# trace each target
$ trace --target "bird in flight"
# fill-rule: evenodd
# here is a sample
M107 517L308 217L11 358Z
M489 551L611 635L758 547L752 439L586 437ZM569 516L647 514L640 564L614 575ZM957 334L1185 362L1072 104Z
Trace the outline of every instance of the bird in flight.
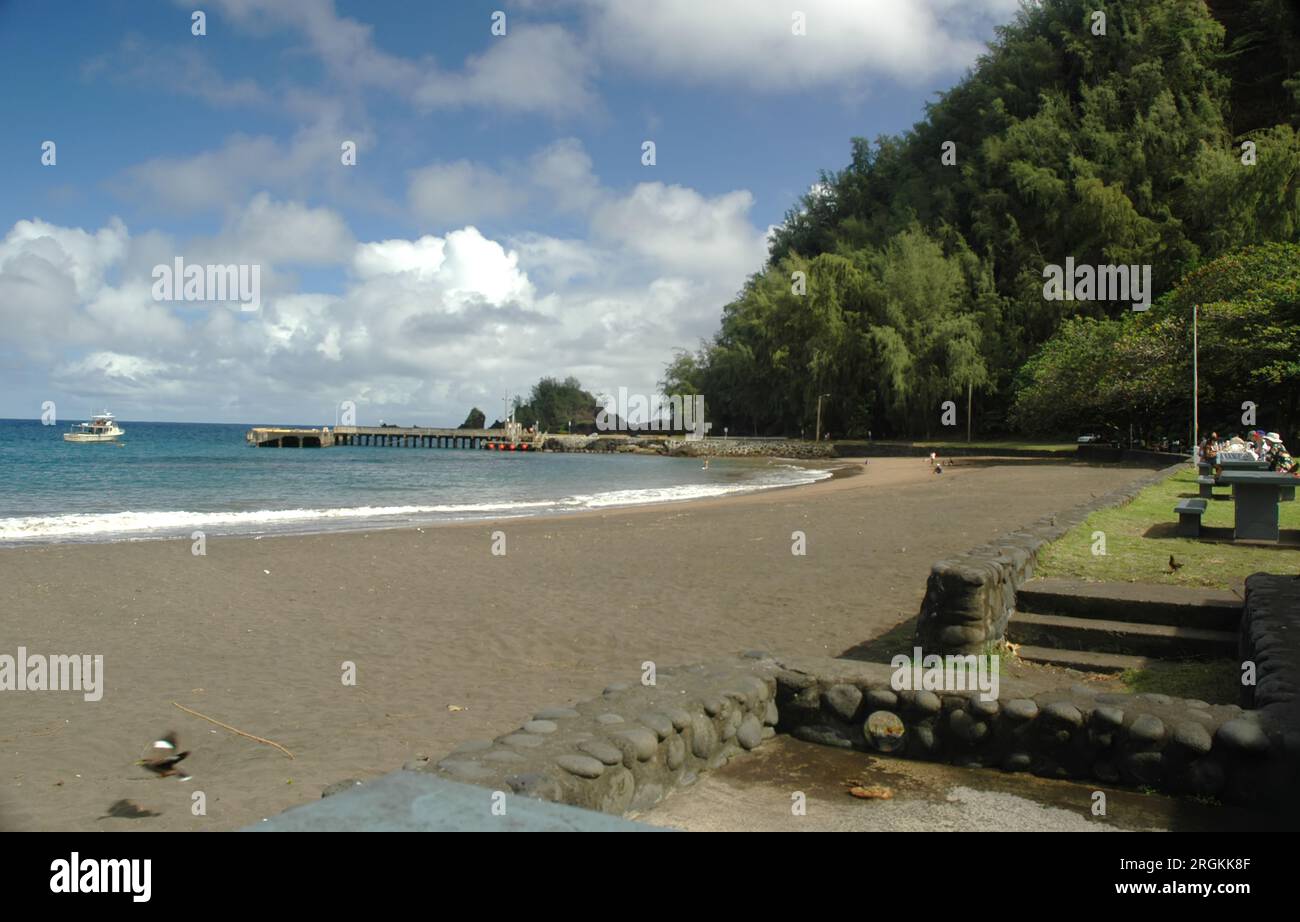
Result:
M140 759L139 764L144 768L160 777L177 776L182 782L191 778L177 767L190 753L186 751L177 752L177 740L175 732L171 732L152 743L152 749L159 752L154 757Z

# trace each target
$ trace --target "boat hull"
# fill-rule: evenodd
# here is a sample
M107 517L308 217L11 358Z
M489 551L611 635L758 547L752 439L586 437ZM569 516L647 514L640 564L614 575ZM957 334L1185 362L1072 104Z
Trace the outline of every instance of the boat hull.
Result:
M62 438L68 442L84 443L95 442L110 442L115 441L124 433L120 432L97 434L65 433Z

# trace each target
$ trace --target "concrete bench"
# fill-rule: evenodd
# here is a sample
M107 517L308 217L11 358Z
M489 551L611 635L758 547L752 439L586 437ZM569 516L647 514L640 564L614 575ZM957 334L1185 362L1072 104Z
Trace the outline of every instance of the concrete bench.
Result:
M1218 484L1212 475L1208 476L1198 476L1197 481L1199 488L1199 497L1207 499L1213 498L1213 488Z
M1200 536L1201 517L1206 510L1208 504L1205 499L1187 499L1178 503L1174 510L1179 516L1177 531L1178 536L1195 538Z

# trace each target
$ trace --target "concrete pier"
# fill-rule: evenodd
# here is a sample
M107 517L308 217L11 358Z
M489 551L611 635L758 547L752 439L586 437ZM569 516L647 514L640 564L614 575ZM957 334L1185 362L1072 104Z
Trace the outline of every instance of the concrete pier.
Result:
M358 446L463 449L489 449L515 451L533 451L541 449L542 434L525 433L520 426L513 424L501 429L451 429L424 427L374 427L340 426L333 429L326 427L318 428L253 427L246 434L246 442L257 447L313 447Z

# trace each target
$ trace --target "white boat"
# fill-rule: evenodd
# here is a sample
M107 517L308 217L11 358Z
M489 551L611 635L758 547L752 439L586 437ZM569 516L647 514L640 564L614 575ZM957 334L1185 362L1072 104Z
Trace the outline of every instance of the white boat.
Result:
M70 442L109 442L114 441L124 434L124 430L118 426L113 415L106 410L93 416L91 421L78 423L73 426L71 430L63 435L64 440Z

